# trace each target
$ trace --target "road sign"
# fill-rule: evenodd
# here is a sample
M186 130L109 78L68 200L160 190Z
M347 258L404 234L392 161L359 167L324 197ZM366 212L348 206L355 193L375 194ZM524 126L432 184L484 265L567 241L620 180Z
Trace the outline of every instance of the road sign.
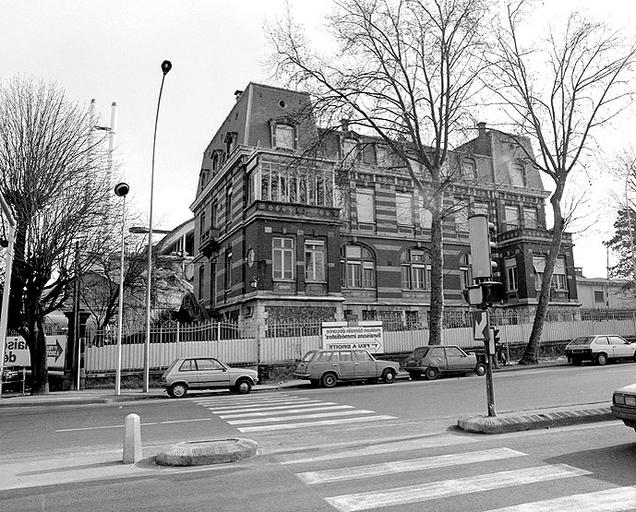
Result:
M368 322L361 322L356 326L350 326L345 323L340 326L335 326L331 323L323 322L322 335L322 349L338 350L365 349L373 353L384 353L382 322Z
M487 311L483 310L472 311L473 321L473 336L475 340L479 340L484 341L489 339L488 326L488 320Z
M25 340L21 337L17 336L8 336L6 343L6 349L4 357L4 365L8 367L12 365L30 367L30 355L28 347ZM47 352L47 365L49 370L64 370L64 364L65 360L64 355L66 349L67 335L55 335L53 336L46 336Z

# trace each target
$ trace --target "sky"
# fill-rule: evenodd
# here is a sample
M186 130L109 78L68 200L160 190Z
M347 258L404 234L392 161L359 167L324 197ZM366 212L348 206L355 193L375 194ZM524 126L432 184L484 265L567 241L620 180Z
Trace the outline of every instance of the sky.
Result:
M266 64L269 50L263 25L284 13L286 0L245 0L238 2L214 0L0 0L0 81L18 76L52 82L64 90L68 98L86 106L95 98L101 126L110 124L110 104L115 101L118 105L116 159L119 165L119 177L131 186L128 202L146 218L149 212L152 140L162 61L171 60L173 67L165 79L158 125L153 206L153 228L170 229L192 217L189 207L194 199L203 151L234 103L234 90L243 90L249 82L275 83ZM584 231L575 237L575 265L583 267L585 277L605 277L607 256L602 241L611 237L617 202L612 191L620 192L621 184L592 174L579 185L589 192ZM584 8L590 16L620 28L634 26L636 6L626 0L547 0L539 3L547 18L553 9ZM288 0L298 21L312 34L323 29L323 16L332 9L329 1ZM636 132L636 120L632 118L607 135L614 150L629 142L630 134Z

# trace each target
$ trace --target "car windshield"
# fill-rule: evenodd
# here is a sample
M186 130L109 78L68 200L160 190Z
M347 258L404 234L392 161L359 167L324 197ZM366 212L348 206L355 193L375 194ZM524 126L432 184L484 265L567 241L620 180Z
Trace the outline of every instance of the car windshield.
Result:
M424 358L429 350L429 347L420 347L422 348L417 348L413 351L412 356L412 358L421 359L419 358Z
M586 336L588 337L578 337L571 341L571 344L576 345L589 345L595 337Z
M302 357L301 361L303 362L307 362L311 361L315 354L315 352L308 352Z

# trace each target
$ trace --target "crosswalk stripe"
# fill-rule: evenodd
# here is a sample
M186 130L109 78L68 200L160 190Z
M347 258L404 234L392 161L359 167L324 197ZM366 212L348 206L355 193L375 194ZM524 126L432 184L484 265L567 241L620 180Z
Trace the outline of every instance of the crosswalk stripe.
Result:
M295 396L284 393L260 393L256 395L251 394L249 395L243 395L239 396L235 395L217 396L194 397L193 399L197 401L207 401L224 402L243 401L247 401L252 400L252 401L276 398L289 398Z
M355 407L348 405L335 405L312 404L310 405L275 407L264 409L268 412L244 412L236 414L227 414L223 413L218 415L220 418L225 419L247 417L264 417L272 414L272 410L276 414L289 414L320 411L328 410L351 409Z
M322 418L341 416L349 416L361 414L373 414L375 411L367 410L363 410L353 409L355 410L338 411L309 414L304 414L293 416L271 417L244 419L236 420L227 422L231 425L241 425L258 423L281 422L292 420L300 420Z
M248 407L268 404L283 403L303 403L309 401L320 401L318 400L310 400L306 398L277 398L273 399L254 401L245 401L227 402L219 403L214 401L198 402L196 404L208 407L212 406L215 407L223 408L238 407Z
M273 405L256 405L240 407L223 408L211 407L206 407L212 412L216 414L248 412L253 411L257 412L260 411L267 411L276 408L289 408L300 407L317 406L322 404L335 405L335 403L331 402L311 401L311 403L305 402L300 403L288 402L283 402Z
M395 416L385 415L375 415L371 416L367 416L352 418L328 420L320 420L311 422L279 424L275 425L269 425L246 427L239 428L238 430L244 433L280 430L295 429L319 426L333 425L351 423L356 423L376 421L382 421L396 418Z
M276 458L283 464L311 463L331 460L365 456L386 453L391 453L437 447L442 447L474 443L479 442L475 439L470 437L444 434L422 438L393 442L361 447L352 448L348 450L340 450L336 453L314 456L306 456L302 454L296 454L280 455Z
M422 458L389 462L328 470L305 472L295 474L299 479L308 485L321 484L333 482L374 477L383 475L468 464L525 456L525 453L506 448L496 448L494 449L427 457Z
M590 474L591 472L563 464L555 464L479 475L471 477L447 480L397 488L385 491L376 491L344 495L325 498L328 503L341 512L351 512L412 503L416 503L436 499L497 489L507 487L581 476Z
M551 499L492 510L489 512L552 512L557 510L560 512L618 512L636 509L636 486L628 486L589 493L566 496L559 498Z

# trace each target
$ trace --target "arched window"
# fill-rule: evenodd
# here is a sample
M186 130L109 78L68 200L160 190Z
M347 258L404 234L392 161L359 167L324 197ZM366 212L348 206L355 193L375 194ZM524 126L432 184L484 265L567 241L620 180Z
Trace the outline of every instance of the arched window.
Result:
M401 263L402 289L411 290L425 290L430 288L431 273L430 255L426 251L419 249L411 249L406 251L402 254Z
M342 261L343 266L344 286L348 288L375 288L375 260L371 251L365 247L358 245L346 245L343 249L343 254L344 258Z

